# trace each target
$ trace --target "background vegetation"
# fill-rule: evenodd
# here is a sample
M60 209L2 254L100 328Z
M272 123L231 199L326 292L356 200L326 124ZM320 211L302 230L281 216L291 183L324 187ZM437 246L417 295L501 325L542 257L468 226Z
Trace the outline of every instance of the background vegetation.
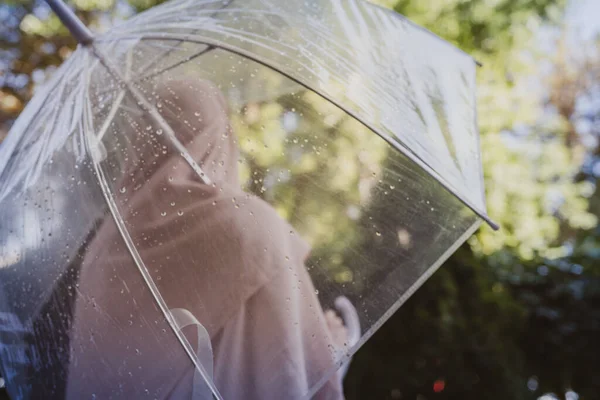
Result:
M489 213L503 228L497 233L484 226L385 325L356 356L346 383L347 399L535 399L549 393L565 399L596 399L600 390L600 266L600 231L597 217L600 213L600 193L597 188L600 171L600 41L574 44L564 28L565 0L378 0L379 4L396 10L474 55L484 66L478 70L478 107ZM0 141L40 83L70 55L75 43L42 1L14 0L0 4ZM112 22L154 5L154 0L74 0L78 14L94 29L107 29Z

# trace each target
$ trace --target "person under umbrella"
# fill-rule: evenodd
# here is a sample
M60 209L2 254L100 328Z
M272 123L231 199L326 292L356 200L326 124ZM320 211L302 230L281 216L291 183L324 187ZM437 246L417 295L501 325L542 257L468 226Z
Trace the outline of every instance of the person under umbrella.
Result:
M124 163L122 178L116 198L126 226L142 261L151 273L160 295L173 311L194 322L181 324L184 334L195 347L203 366L212 376L216 387L224 399L302 399L324 375L335 370L334 362L347 344L347 333L340 319L331 311L324 314L304 263L309 253L309 245L267 203L241 190L237 168L239 157L236 138L231 126L224 97L214 85L206 81L166 79L149 89L160 101L157 107L161 115L205 172L211 183L202 182L181 156L162 151L161 132L147 116L134 119L129 112L118 128L132 131L127 135L130 156ZM72 328L71 362L67 390L67 399L135 397L130 385L98 379L94 372L96 362L116 369L116 375L124 380L139 378L138 391L159 398L198 398L201 391L194 367L175 341L159 340L169 334L151 293L145 284L114 220L109 215L101 224L83 260L78 287L79 297L76 305ZM314 397L320 399L343 399L340 375L333 375ZM209 343L196 343L193 330L185 325L195 325L210 338ZM148 322L153 320L157 330L148 333ZM134 357L123 357L130 352Z

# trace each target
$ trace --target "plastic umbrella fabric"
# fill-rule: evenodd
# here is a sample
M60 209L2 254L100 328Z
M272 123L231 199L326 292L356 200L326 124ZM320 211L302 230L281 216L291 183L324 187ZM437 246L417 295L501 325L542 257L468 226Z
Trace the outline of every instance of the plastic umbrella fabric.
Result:
M181 398L256 399L343 398L341 383L348 359L484 220L496 228L486 215L475 108L475 60L393 12L356 0L283 2L273 0L171 1L136 16L107 33L93 37L61 1L48 2L82 44L28 104L0 149L0 369L13 398Z

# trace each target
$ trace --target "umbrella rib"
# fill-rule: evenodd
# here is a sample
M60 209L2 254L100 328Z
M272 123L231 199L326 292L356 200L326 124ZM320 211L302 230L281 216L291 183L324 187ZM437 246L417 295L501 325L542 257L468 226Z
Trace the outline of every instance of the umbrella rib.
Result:
M185 41L185 39L181 39L179 42L161 54L157 56L140 69L139 76L141 76L133 81L137 82L147 80L159 75L165 72L175 68L200 56L207 53L215 48L214 46L208 45L208 47L195 54L192 55L185 59L180 61L173 65L169 66L162 70L151 74L147 76L142 76L146 72L162 58L167 56L175 50L175 48ZM211 18L220 11L224 10L228 6L233 3L234 0L229 0L223 6L216 10L212 12ZM195 29L192 33L197 31L200 29Z
M42 91L41 96L43 96L42 101L33 108L26 108L21 114L27 114L34 116L41 110L42 110L51 98L51 95L58 86L59 84L63 83L65 72L61 75L57 74L56 79L52 82L48 82L48 85L42 86ZM18 138L15 138L15 141L20 141L26 131L28 131L32 124L35 118L29 118L28 122L20 129L22 134ZM77 57L71 57L64 63L64 70L68 72L73 65L73 60ZM3 145L3 149L5 148L9 139L7 139ZM0 158L0 173L2 171L2 161ZM7 138L11 138L10 134ZM8 156L5 160L8 161ZM30 102L34 104L34 101Z
M188 340L179 329L176 322L158 288L154 282L141 256L137 250L121 216L119 212L118 207L112 194L106 178L98 160L95 159L90 140L90 135L94 135L91 106L88 100L84 109L84 122L85 126L84 139L89 152L92 158L92 163L105 199L117 227L141 275L170 326L183 347L188 356L210 389L215 399L223 400L218 391L214 383L207 373L204 367L198 360ZM107 61L103 59L102 55L97 53L92 44L90 49L93 55L99 58L101 63L107 68L111 68ZM115 73L115 78L122 79L116 70L110 73ZM88 69L87 80L89 81L90 78Z
M163 34L159 35L133 35L132 38L143 40L157 40L161 41L170 40L178 41L185 40L191 42L213 46L249 59L277 72L307 89L316 93L342 110L379 136L395 149L403 154L433 177L451 194L459 200L468 208L480 217L494 230L498 230L499 226L484 212L465 198L424 160L399 141L384 133L370 123L365 121L355 112L346 107L331 96L323 92L309 84L276 66L272 65L258 56L253 54L249 51L217 41L202 39L203 40L187 37L183 38L177 35ZM123 39L128 38L126 35Z
M96 138L97 142L101 142L106 132L107 132L111 122L120 107L125 95L125 89L121 89L115 100L111 109L103 125L98 133ZM128 81L130 78L132 62L131 55L131 51L127 55L126 64L125 77Z
M65 72L61 75L57 74L55 79L42 87L40 95L41 97L37 105L35 97L25 109L13 127L13 129L19 132L19 135L9 135L0 148L0 155L6 151L7 157L0 157L0 175L1 177L4 173L11 157L7 156L16 150L16 157L23 151L20 146L33 124L37 122L37 114L44 110L47 106L49 102L54 100L52 94L59 85L64 84L66 72L70 71L75 64L76 56L74 55L65 62ZM9 180L7 185L0 186L0 199L4 198L16 185L16 181ZM25 122L22 127L18 126L22 117ZM25 174L25 170L19 172L21 179Z
M142 71L139 77L130 80L134 83L137 83L151 79L163 73L171 70L183 64L193 60L198 57L207 53L216 48L213 46L209 46L201 51L192 55L187 58L165 68L161 70L145 76L141 75L147 70ZM108 93L112 89L106 89L98 92L100 94Z
M108 71L117 81L121 82L140 104L140 105L160 126L164 130L172 144L189 165L205 184L210 185L212 182L199 165L193 159L183 144L177 138L173 130L160 114L156 108L141 94L131 81L125 79L103 54L99 52L97 48L92 44L90 47L93 53L100 61Z
M145 76L141 76L137 79L134 80L134 82L144 81L155 77L161 74L171 70L183 64L193 60L215 49L215 46L210 45L201 51L190 56L176 63L161 70ZM143 70L142 75L144 71Z
M185 39L181 39L178 43L173 46L168 50L159 55L152 60L145 66L141 68L140 75L143 75L147 71L161 59L167 56L173 52L175 48L185 41ZM210 16L212 18L217 12L226 8L231 4L232 4L234 0L228 0L223 6L213 12ZM212 50L209 44L209 48L204 50L208 51ZM190 33L192 34L200 29L195 30ZM196 57L193 56L192 59ZM184 62L186 61L182 61L182 63Z

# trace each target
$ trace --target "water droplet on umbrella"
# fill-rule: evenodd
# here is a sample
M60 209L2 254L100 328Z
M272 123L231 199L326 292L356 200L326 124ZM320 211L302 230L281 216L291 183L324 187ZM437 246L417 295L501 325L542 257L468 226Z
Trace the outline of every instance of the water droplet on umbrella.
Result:
M127 187L123 187L120 189L120 193L125 193L127 189L125 188Z
M181 216L185 213L181 210L180 210L177 212L178 216Z
M376 236L380 237L382 235L381 232L377 231L376 232Z
M167 213L165 212L161 212L161 216L163 216L163 217L167 215Z

